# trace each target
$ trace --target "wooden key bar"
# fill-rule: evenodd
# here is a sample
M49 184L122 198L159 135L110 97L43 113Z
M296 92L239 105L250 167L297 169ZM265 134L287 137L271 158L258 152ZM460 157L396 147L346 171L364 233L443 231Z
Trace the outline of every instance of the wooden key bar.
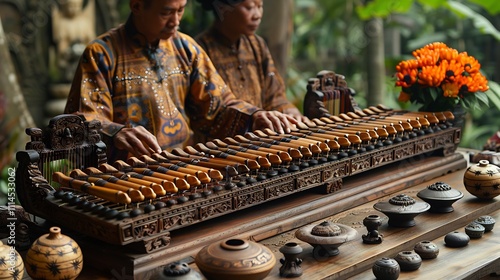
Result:
M163 186L157 183L140 179L134 178L130 176L116 176L113 174L108 174L104 173L97 168L93 167L89 167L83 170L83 171L88 174L92 176L96 176L100 177L109 181L110 180L105 178L110 178L114 177L122 180L130 182L139 186L145 186L151 188L157 196L162 196L166 195L166 191L163 187Z
M134 172L123 172L119 170L113 166L107 163L103 163L98 168L101 172L114 175L116 177L121 178L125 180L132 180L130 181L141 180L139 182L143 181L146 182L150 182L153 184L158 184L162 186L166 193L177 193L178 189L175 184L171 181L136 173ZM156 192L155 187L151 187L155 190ZM159 195L157 191L158 196Z
M61 172L54 172L52 178L62 186L68 188L74 189L114 203L125 204L130 204L132 201L128 194L121 191L95 185L86 181L80 180L67 176Z
M139 202L144 201L145 197L139 190L129 187L116 183L109 182L101 178L97 177L86 176L86 173L79 169L75 169L70 173L70 177L81 180L83 176L84 180L99 186L115 190L118 190L128 194L132 202Z

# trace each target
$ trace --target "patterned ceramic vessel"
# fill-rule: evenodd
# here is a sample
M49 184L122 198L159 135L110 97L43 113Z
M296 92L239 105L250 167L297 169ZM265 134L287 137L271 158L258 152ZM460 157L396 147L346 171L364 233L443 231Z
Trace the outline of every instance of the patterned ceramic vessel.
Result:
M465 229L465 233L472 239L477 239L482 237L485 231L485 227L480 224L475 222L473 222L466 225Z
M419 254L418 254L414 251L403 251L399 253L398 253L396 257L394 258L398 263L400 266L401 271L411 271L416 270L421 266L422 260L422 259Z
M63 279L68 280L77 278L81 271L83 266L83 256L79 246L72 238L62 234L60 227L51 227L49 233L41 236L32 244L26 255L25 265L28 274L34 279L43 279L48 280Z
M303 272L301 268L302 259L299 258L299 256L303 251L301 246L294 242L288 242L278 250L284 255L284 258L280 259L280 263L283 265L280 268L280 276L287 278L292 278L301 276Z
M405 194L400 194L393 197L387 202L377 202L373 207L377 210L387 215L389 219L388 222L389 225L395 227L410 227L415 226L416 223L414 219L417 215L426 211L431 207L427 202L417 201L411 197Z
M422 190L417 193L417 197L430 204L431 208L427 211L435 213L446 213L454 211L452 204L463 197L463 193L455 189L451 188L450 185L443 182L437 182L430 185L426 188Z
M493 217L486 215L482 216L481 216L475 220L475 222L480 224L485 228L485 232L487 232L491 231L494 227L496 221L495 220Z
M196 254L195 262L203 275L209 279L226 280L232 280L236 279L247 280L253 280L264 279L270 272L276 263L276 258L272 251L265 246L252 241L240 239L228 239L221 242L217 242L204 247Z
M167 265L160 271L148 280L202 280L201 275L197 272L191 269L187 263L183 262L175 262Z
M330 257L338 255L340 252L338 248L339 246L356 238L357 234L356 230L348 226L338 223L332 223L328 221L325 221L317 225L308 225L296 230L295 235L298 239L307 243L314 247L313 251L313 255L316 260Z
M486 160L480 160L479 163L468 167L464 174L463 178L463 182L465 187L467 191L478 198L486 200L490 200L499 195L500 195L500 167L491 164Z
M398 263L395 259L389 258L384 257L376 261L372 267L372 271L375 276L378 280L395 280L399 278L400 272L400 267Z
M22 279L24 272L24 264L23 260L19 254L13 246L5 245L0 241L0 280L18 280Z
M433 259L437 257L439 253L439 247L434 243L430 241L426 240L419 242L414 246L414 251L418 254L419 254L422 259Z

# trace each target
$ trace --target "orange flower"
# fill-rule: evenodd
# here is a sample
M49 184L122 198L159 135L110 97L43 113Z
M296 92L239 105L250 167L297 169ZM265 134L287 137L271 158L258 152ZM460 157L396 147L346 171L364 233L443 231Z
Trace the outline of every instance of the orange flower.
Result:
M471 99L479 92L487 91L489 88L487 78L480 73L480 64L474 57L470 56L465 52L460 53L454 49L441 42L434 42L412 52L414 59L402 61L396 66L396 71L395 75L396 79L395 85L399 86L403 89L400 93L398 99L401 103L409 101L419 103L425 107L431 104L438 104L446 106L451 106L461 102L463 99L467 98L469 102L461 103L471 105L471 100L480 103L482 98Z
M443 90L443 96L446 97L450 97L454 98L458 96L459 90L459 85L455 83L446 83L441 86L441 87Z

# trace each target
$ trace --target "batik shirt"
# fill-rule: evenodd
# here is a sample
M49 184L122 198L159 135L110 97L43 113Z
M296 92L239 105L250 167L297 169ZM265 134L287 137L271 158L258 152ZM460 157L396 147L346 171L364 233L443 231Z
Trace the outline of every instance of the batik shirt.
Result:
M287 100L285 86L283 80L275 66L269 50L263 39L257 35L247 36L241 36L240 40L235 44L230 43L222 34L213 28L211 28L195 37L196 41L202 46L210 57L216 68L219 73L237 97L265 110L276 110L282 112L286 109L295 107L292 103Z
M122 150L120 157L113 150L111 138L123 127L143 126L157 137L158 142L163 149L169 149L186 145L194 131L194 142L209 138L220 138L244 133L250 125L251 116L258 108L235 98L215 69L209 58L200 46L190 37L179 32L168 40L160 40L157 47L148 47L143 37L134 27L131 18L126 23L105 33L89 44L83 54L73 82L65 109L66 113L81 113L89 120L99 120L102 124L102 131L111 158L124 158Z

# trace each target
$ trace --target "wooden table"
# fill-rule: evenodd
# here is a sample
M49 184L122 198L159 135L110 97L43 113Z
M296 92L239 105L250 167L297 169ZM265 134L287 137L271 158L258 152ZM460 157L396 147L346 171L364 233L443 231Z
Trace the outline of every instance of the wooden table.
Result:
M423 240L433 241L440 249L440 253L436 259L430 260L425 260L419 269L413 272L401 272L399 279L479 279L493 272L500 273L500 228L495 228L479 239L472 239L468 246L461 248L450 248L445 246L444 236L452 231L464 232L464 227L478 217L482 215L490 215L500 222L500 199L496 198L492 201L480 201L466 191L462 183L463 170L460 170L387 196L332 216L317 222L327 220L351 226L358 231L358 238L339 247L340 255L319 261L314 259L311 246L295 238L293 231L266 239L260 242L273 250L277 258L283 258L282 254L277 250L287 242L296 242L303 247L302 260L303 276L295 279L375 279L371 269L374 262L380 258L385 257L393 258L401 251L412 250L416 243ZM415 198L418 192L430 184L437 181L442 181L463 192L465 197L453 204L455 211L446 214L422 213L415 218L416 226L409 228L397 228L389 227L385 215L373 209L373 204L379 201L386 201L395 194L404 193ZM382 244L363 244L361 235L367 233L361 221L369 214L376 214L385 218L385 222L378 230L384 235ZM279 276L279 266L277 265L266 279L284 279Z
M432 240L440 245L441 252L437 259L425 262L417 272L401 274L400 279L409 279L431 275L437 280L452 272L457 275L447 279L460 279L474 273L489 273L498 264L499 251L494 245L500 246L499 230L494 230L478 240L473 240L466 248L456 249L445 248L442 241L445 235L453 230L463 231L463 227L481 215L492 215L500 222L500 198L489 201L481 201L476 199L465 190L462 183L463 173L467 165L463 158L468 158L467 152L463 152L448 159L432 157L418 162L402 162L344 181L344 188L341 192L327 196L312 192L292 196L281 202L252 208L232 216L219 218L209 222L196 225L178 233L178 244L174 243L167 250L150 255L134 255L110 248L100 242L87 242L80 244L84 249L84 269L78 279L142 279L146 279L171 261L180 260L188 262L192 269L198 270L193 261L197 251L207 244L229 237L251 239L267 246L274 252L277 259L283 258L278 249L288 242L297 242L303 247L302 260L303 276L295 279L375 279L370 268L376 260L382 257L394 257L399 251L411 249L417 241ZM401 192L416 198L416 192L437 181L442 181L463 192L465 197L454 204L455 211L447 214L423 213L416 217L416 226L409 228L391 228L385 223L379 230L384 236L383 244L369 245L362 243L361 236L366 230L362 224L362 219L370 214L385 215L373 209L373 204L379 201L384 201ZM341 246L339 255L319 261L312 258L312 247L294 237L295 230L307 224L317 224L326 220L348 225L358 230L358 238ZM100 264L117 265L130 261L138 263L138 272L131 273L123 269L99 270ZM279 276L280 261L266 279L284 279ZM156 258L162 261L148 262L148 258ZM457 263L449 261L457 259L469 261ZM25 273L24 279L30 279Z

